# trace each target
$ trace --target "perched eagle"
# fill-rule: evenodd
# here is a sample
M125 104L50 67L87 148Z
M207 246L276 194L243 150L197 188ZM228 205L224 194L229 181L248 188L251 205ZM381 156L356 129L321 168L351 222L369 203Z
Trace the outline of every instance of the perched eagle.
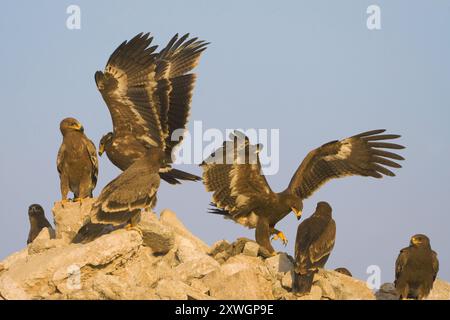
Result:
M402 249L396 261L395 286L400 299L416 299L420 300L428 296L432 288L439 269L439 263L437 257L437 253L431 249L430 241L428 237L422 234L418 234L411 238L409 247Z
M85 136L83 126L75 118L66 118L61 121L60 126L60 130L63 136L63 141L58 152L57 159L57 168L60 178L60 186L62 197L62 201L66 203L69 190L73 192L75 202L88 197L92 197L92 193L97 183L98 167L98 160L95 145Z
M93 207L91 217L91 222L108 223L115 226L124 224L134 226L138 223L140 219L141 209L148 208L153 208L156 204L156 195L160 182L160 178L159 171L164 154L163 150L155 149L134 162L131 166L112 181L102 190Z
M154 207L156 203L156 195L161 178L172 184L179 183L179 179L184 180L199 180L199 177L171 168L173 148L179 144L187 122L195 79L195 75L189 73L198 63L201 54L206 48L207 44L194 38L188 40L188 34L180 38L176 35L162 51L155 53L157 46L150 46L153 38L142 32L129 41L125 41L113 52L108 61L104 72L96 71L95 78L97 86L111 114L113 125L113 132L105 135L100 142L99 153L105 151L112 162L124 171L104 188L93 207L92 222L109 223L115 225L127 224L133 226L139 221L141 210ZM173 142L171 135L176 135L181 138Z
M29 206L28 213L30 224L30 229L27 241L27 245L28 244L34 241L34 240L44 228L48 228L51 236L53 239L55 235L54 230L48 220L46 219L44 209L38 204L33 204Z
M176 35L170 40L167 46L156 54L157 46L150 46L153 38L146 34L141 33L129 41L123 42L109 58L104 72L98 71L95 75L96 84L111 114L113 126L113 130L102 137L99 146L99 153L100 157L105 151L112 163L123 171L129 167L137 160L145 156L152 147L156 147L165 151L165 165L160 167L160 175L162 179L171 184L177 184L182 180L199 181L200 177L170 167L173 149L182 142L182 135L187 125L196 75L189 72L197 66L202 52L206 49L207 43L191 38L187 34L180 38Z
M312 216L304 220L298 227L295 246L295 274L293 284L293 291L301 294L305 294L310 292L312 286L314 275L319 269L324 267L335 244L336 228L336 224L332 217L332 209L328 203L324 202L319 202L317 206L316 210Z
M285 235L275 228L276 223L292 211L300 218L303 207L303 200L308 198L318 189L329 180L353 175L365 176L380 178L384 175L394 176L393 172L381 165L397 168L402 166L389 159L404 160L401 156L382 149L404 149L401 145L384 141L399 138L399 135L383 134L386 130L375 130L356 135L340 141L332 141L310 152L303 161L294 175L287 189L279 193L274 193L271 189L261 171L261 166L258 154L260 150L261 145L251 145L248 138L244 134L236 131L230 138L234 141L227 141L207 159L201 165L203 169L203 181L208 191L213 192L212 204L214 208L210 212L222 215L250 228L256 228L256 241L270 252L275 252L270 242L270 236L274 235L286 243Z

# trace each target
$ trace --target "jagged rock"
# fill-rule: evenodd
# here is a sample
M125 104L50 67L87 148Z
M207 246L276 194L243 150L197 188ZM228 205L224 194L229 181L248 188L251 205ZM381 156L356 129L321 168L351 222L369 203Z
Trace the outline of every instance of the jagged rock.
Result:
M177 217L175 213L170 210L166 209L160 213L160 219L161 223L172 228L176 235L179 235L189 239L194 242L199 249L206 253L208 253L210 249L209 246L200 239L191 233Z
M68 202L63 205L62 202L56 202L52 210L54 218L56 233L56 238L66 240L64 241L70 242L74 239L80 229L86 224L90 222L90 214L92 206L96 199L84 199L80 202Z
M260 246L255 242L252 242L250 241L246 243L243 250L243 254L248 256L257 257L258 255L259 250Z
M154 253L164 254L171 250L174 246L175 242L175 237L174 233L171 228L167 227L156 219L151 219L152 216L147 214L141 220L138 225L139 230L141 230L143 238L143 244L148 247L152 249Z
M290 271L285 273L283 277L282 276L281 285L285 288L289 290L292 290L293 283L294 277L294 271L292 270Z
M265 259L261 255L261 248L257 251L255 242L242 237L231 244L225 241L217 242L211 249L188 231L172 212L166 211L159 220L155 214L144 212L138 230L116 229L91 241L72 243L68 241L85 219L83 212L89 212L85 201L81 207L79 203L69 203L63 208L57 204L54 209L59 221L59 239L51 239L50 232L44 231L24 249L10 256L0 263L0 299L138 299L274 299L295 300L338 299L373 299L374 295L364 282L332 271L320 270L315 276L311 292L301 297L291 292L294 265L291 257L284 253ZM437 280L429 299L450 299L450 284ZM76 224L74 219L62 216L75 213L81 220ZM382 291L388 291L388 286L382 287ZM63 226L66 221L71 226Z
M313 285L311 289L310 293L300 296L298 296L296 295L297 300L321 300L323 295L322 289L319 286Z
M275 256L269 258L265 260L265 262L268 268L272 274L280 279L285 275L283 274L290 271L294 269L294 265L291 258L285 253L280 253Z
M168 280L164 279L159 281L157 285L155 290L156 294L162 299L167 300L185 300L189 299L194 300L208 300L212 298L205 294L181 281L177 280Z
M368 288L366 283L363 281L355 279L334 271L320 269L318 273L315 274L313 284L320 287L322 290L322 295L324 298L340 300L371 300L375 299L374 293Z
M442 279L436 279L433 285L433 288L430 293L426 300L450 300L450 284L441 280Z
M272 289L271 283L260 275L248 269L245 269L229 275L218 270L210 273L203 278L203 281L209 288L210 295L218 299L227 300L273 300Z
M390 283L385 283L381 285L379 290L377 291L375 295L377 300L398 300L399 298L395 288L394 284Z

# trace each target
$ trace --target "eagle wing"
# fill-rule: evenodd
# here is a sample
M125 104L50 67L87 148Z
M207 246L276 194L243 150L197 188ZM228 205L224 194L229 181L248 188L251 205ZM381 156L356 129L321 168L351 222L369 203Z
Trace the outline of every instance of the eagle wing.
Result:
M86 146L92 166L92 171L91 175L92 177L92 188L90 189L94 189L97 183L98 177L98 159L95 145L92 141L86 138Z
M322 219L319 219L312 216L312 217L306 219L298 226L295 247L295 255L297 272L304 274L325 256L329 255L333 248L335 242L336 228L334 220L332 220L328 223L324 224Z
M168 97L170 90L170 86L167 80L163 78L163 67L157 65L156 60L157 55L155 51L157 46L148 47L154 39L147 34L140 33L129 41L123 42L111 55L103 72L98 71L95 75L96 84L111 114L114 131L117 135L124 135L131 134L147 145L157 146L164 148L165 139L167 135L163 130L159 115L160 111L168 108Z
M157 58L158 65L165 69L163 72L165 78L170 80L171 90L169 96L169 105L167 109L161 111L161 122L165 124L168 135L166 139L166 154L170 156L174 147L181 143L182 139L182 134L186 128L187 123L190 112L190 108L194 86L195 85L196 75L192 73L188 73L198 65L202 53L208 44L195 38L188 39L190 34L186 34L179 38L177 33L159 54ZM178 140L172 139L172 134L177 130L182 130L182 132L176 132Z
M253 210L273 196L273 192L268 184L264 175L262 174L261 165L258 154L260 147L259 145L250 145L248 137L239 132L236 132L230 136L234 141L227 141L207 159L202 163L203 173L203 181L208 192L213 192L213 205L217 208L210 211L213 213L223 214L239 223L251 227L255 227L254 222L249 221L249 216Z
M432 258L433 276L433 282L436 278L439 270L439 262L437 257L437 253L434 251L432 251Z
M404 267L407 263L409 255L408 248L405 248L401 250L395 264L395 283L397 287L397 281L398 281L400 277Z
M328 224L325 229L314 243L309 249L310 261L314 264L320 262L324 257L329 256L331 252L334 247L336 234L336 225L334 220L332 219ZM318 267L323 267L322 265Z
M399 138L399 135L387 134L382 134L386 130L374 130L350 137L340 141L332 141L310 152L301 164L295 173L288 187L289 191L304 199L310 196L324 184L331 179L354 175L365 176L380 178L384 175L391 176L396 176L393 172L384 167L385 166L396 168L402 168L399 164L389 159L400 160L405 160L401 156L382 149L403 149L404 147L400 145L382 141Z

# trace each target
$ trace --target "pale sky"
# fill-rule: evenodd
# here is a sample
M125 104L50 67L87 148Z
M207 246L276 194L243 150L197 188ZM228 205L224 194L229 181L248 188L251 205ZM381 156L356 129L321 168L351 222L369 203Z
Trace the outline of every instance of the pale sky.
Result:
M311 150L327 142L369 130L383 128L403 136L398 142L408 147L400 153L406 158L396 177L379 180L355 177L331 182L304 203L305 218L312 213L318 201L324 200L331 204L337 227L336 245L326 268L347 267L358 278L365 279L367 266L378 265L381 269L382 282L393 281L395 260L400 249L408 245L410 236L417 233L428 234L441 262L440 277L450 281L449 225L450 217L446 203L449 197L450 121L450 1L255 1L3 1L0 16L0 57L2 109L0 176L0 259L24 247L29 229L27 209L32 202L42 204L50 221L52 204L60 199L59 180L56 169L56 155L61 142L59 123L62 118L72 116L81 121L89 138L97 144L103 134L111 130L110 116L94 82L94 72L103 69L109 56L119 44L140 32L152 32L156 44L164 46L175 33L189 33L211 42L197 69L198 79L193 98L190 130L194 121L201 121L204 129L262 128L280 130L280 171L267 179L276 192L284 189L304 156ZM221 239L232 241L241 236L253 237L254 233L235 223L206 213L211 196L200 183L187 183L175 187L162 183L158 196L157 212L167 208L173 209L189 229L209 244ZM292 213L276 226L285 232L290 242L286 249L278 242L275 247L292 255L298 222ZM95 194L120 172L104 156L100 160L99 182ZM66 9L72 3L81 7L81 30L66 29ZM381 7L381 30L368 30L366 9L372 3ZM201 174L197 165L183 165L185 171Z

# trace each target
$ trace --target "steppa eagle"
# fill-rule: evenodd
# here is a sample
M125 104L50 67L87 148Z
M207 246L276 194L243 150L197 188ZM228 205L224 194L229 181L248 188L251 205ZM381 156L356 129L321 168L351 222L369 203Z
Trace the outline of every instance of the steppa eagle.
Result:
M147 154L149 150L156 147L165 151L165 165L161 166L160 173L161 178L171 184L177 184L182 180L199 181L200 177L170 167L172 160L172 151L182 140L182 133L186 129L196 77L191 71L198 65L201 55L208 44L195 38L189 39L189 33L179 38L177 34L172 38L164 49L156 53L157 46L150 46L153 39L149 34L140 33L129 41L123 42L109 58L104 72L98 71L95 75L96 84L108 108L112 118L113 130L102 137L99 146L99 153L100 157L104 151L113 164L123 171L136 161ZM180 140L171 140L174 133Z
M375 130L366 132L338 141L332 141L310 152L303 161L295 173L286 189L279 193L273 192L261 170L261 165L258 154L262 145L251 145L248 138L243 133L235 131L230 137L231 141L227 141L200 165L203 167L203 180L206 190L213 193L211 213L220 214L250 228L256 228L255 237L257 242L271 253L275 253L270 241L271 235L282 240L286 244L287 240L283 233L275 228L276 223L293 211L300 220L303 207L303 200L309 197L324 184L332 179L355 175L379 178L396 175L384 166L402 168L399 164L391 160L405 160L399 155L384 149L403 149L403 146L385 141L399 138L399 135L383 134L386 130ZM256 161L247 161L252 159Z
M179 183L179 180L199 180L199 177L170 168L172 151L181 141L172 141L171 137L175 130L185 131L190 110L191 97L196 75L189 73L198 63L201 54L206 48L206 43L195 38L189 40L187 35L179 38L176 34L164 49L155 54L157 46L150 46L153 39L149 34L139 34L130 40L123 42L114 52L109 59L104 72L98 71L95 75L96 84L111 114L113 125L113 131L102 138L99 149L100 155L104 150L112 162L124 171L103 189L94 206L93 221L110 223L115 225L125 223L135 225L139 219L141 209L154 207L161 178L172 184Z
M63 140L58 152L57 159L57 169L60 179L60 187L62 199L62 204L68 201L68 194L71 190L74 196L74 201L80 201L85 198L92 197L94 189L97 183L98 169L98 160L95 146L92 141L88 139L84 133L84 129L80 122L73 118L64 118L60 124L60 130L63 136Z
M332 207L326 202L319 202L313 215L305 220L298 226L295 247L295 271L293 283L293 291L300 294L310 293L313 282L314 276L318 269L323 268L328 260L335 243L336 231L336 225L332 215Z
M409 247L402 249L396 261L395 268L395 286L400 299L410 299L421 300L428 296L432 288L439 269L439 263L436 252L432 250L429 239L426 235L418 234L411 237Z

